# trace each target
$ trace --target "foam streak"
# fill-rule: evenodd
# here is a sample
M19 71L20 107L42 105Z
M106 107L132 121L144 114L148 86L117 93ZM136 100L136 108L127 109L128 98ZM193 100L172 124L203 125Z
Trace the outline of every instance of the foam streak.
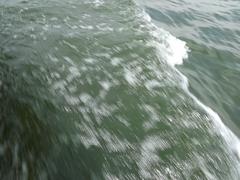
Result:
M189 50L184 41L180 40L173 36L168 32L159 28L155 25L152 22L150 16L146 13L144 12L143 16L145 20L149 22L149 24L152 28L150 29L153 29L151 33L152 33L153 37L158 38L158 40L162 43L156 42L155 46L159 52L162 52L164 48L165 53L164 57L169 65L178 73L182 80L181 85L186 94L188 94L195 102L198 105L207 113L209 117L212 121L216 129L216 132L220 134L233 152L238 158L239 161L240 157L240 141L238 137L225 125L218 114L213 110L209 107L202 103L195 95L190 92L187 77L180 72L175 66L175 65L179 65L183 63L183 59L185 59L189 56L187 54ZM164 34L164 37L160 36L160 34ZM238 164L240 167L240 163L238 160Z

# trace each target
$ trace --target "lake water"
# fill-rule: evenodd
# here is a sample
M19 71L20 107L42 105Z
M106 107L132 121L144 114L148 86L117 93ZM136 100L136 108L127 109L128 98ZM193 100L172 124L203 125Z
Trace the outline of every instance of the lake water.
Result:
M215 0L210 2L206 0L193 1L189 0L139 0L135 1L127 0L1 0L0 5L0 179L26 179L53 180L98 179L154 179L166 180L171 179L185 179L190 180L205 179L240 180L240 45L240 2L236 0Z

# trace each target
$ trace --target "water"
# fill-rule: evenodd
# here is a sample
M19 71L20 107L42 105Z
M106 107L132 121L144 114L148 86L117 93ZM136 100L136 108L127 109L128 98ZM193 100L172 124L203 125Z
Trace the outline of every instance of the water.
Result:
M216 111L224 120L227 125L232 128L235 133L239 135L239 111L240 113L239 104L239 65L240 61L239 56L239 43L240 31L239 24L240 20L239 16L240 10L238 1L223 1L219 0L210 2L202 0L197 2L187 1L163 1L159 2L151 0L149 1L142 1L146 10L151 16L154 22L161 27L171 32L171 33L187 42L188 46L191 50L188 60L187 59L181 69L191 82L190 87L194 94Z
M0 134L0 179L224 179L239 180L240 172L239 120L239 66L240 68L239 39L240 34L239 21L240 6L238 1L226 1L217 0L210 3L202 0L197 2L186 1L152 1L111 0L31 1L9 0L0 2L0 105L1 111Z

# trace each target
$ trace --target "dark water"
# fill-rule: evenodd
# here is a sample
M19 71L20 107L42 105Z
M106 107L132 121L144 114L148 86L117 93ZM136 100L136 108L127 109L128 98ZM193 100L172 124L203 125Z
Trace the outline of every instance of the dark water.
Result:
M101 0L41 1L35 0L29 1L12 0L8 1L0 1L0 131L0 179L224 179L240 179L240 148L238 136L239 122L239 52L239 8L238 1L193 2L181 1L159 1Z

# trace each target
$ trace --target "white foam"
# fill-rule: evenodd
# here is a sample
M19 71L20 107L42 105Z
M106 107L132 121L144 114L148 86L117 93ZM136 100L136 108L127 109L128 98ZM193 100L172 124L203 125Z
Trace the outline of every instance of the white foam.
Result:
M77 67L73 66L70 66L69 68L69 72L70 72L67 76L66 78L68 82L70 82L74 79L81 76L81 75Z
M107 91L111 88L112 85L111 82L110 82L107 80L103 81L101 81L99 82L102 87Z
M148 23L152 30L151 35L156 38L156 41L152 42L151 45L154 45L160 53L160 56L164 56L164 58L167 62L168 64L172 66L181 77L182 79L181 85L184 91L207 113L209 117L212 121L216 129L216 132L220 134L222 136L226 143L237 157L240 159L240 141L238 137L223 123L219 115L209 107L205 105L195 96L189 91L188 86L188 81L187 77L183 75L180 71L175 68L175 65L178 65L183 63L183 59L187 58L189 49L187 47L185 42L180 40L173 36L168 32L164 30L159 28L152 23L151 20L150 16L144 12L142 15L143 17ZM240 165L238 160L238 166Z
M70 105L77 105L81 102L80 101L78 97L76 97L69 95L65 94L64 96L66 100L66 102Z
M122 60L122 59L115 57L111 59L111 64L114 66L116 66L120 64Z
M144 83L146 84L144 84L147 89L151 91L155 88L160 87L161 87L161 83L158 81L154 79L153 80L149 80Z
M57 17L53 17L49 19L52 21L57 21L59 19Z
M168 60L169 64L173 66L175 65L179 65L183 63L183 59L184 59L188 57L187 50L188 50L185 42L178 39L173 36L169 35L168 38L168 54L169 52Z
M103 23L96 25L97 29L101 30L102 31L113 31L113 28L109 26L107 25L109 24Z
M91 58L88 58L84 59L85 62L89 64L93 64L97 61L95 59Z
M94 2L95 6L98 6L96 7L103 5L104 3L104 1L102 0L95 0Z
M195 96L189 91L188 86L188 80L181 72L177 70L177 71L182 78L183 79L182 84L182 86L185 91L200 107L206 111L211 119L212 119L217 131L222 135L226 142L237 156L240 160L240 142L237 136L223 123L219 115L209 107L205 105Z
M143 179L154 179L157 177L153 178L156 169L152 169L149 167L153 167L157 165L160 160L159 156L157 154L158 151L161 150L163 151L169 148L170 146L170 144L166 141L163 139L159 139L159 137L157 136L149 136L142 142L141 147L141 159L137 162L139 167L140 167L140 173L142 178L143 176ZM159 171L158 178L163 177Z
M74 64L73 60L69 57L65 56L63 56L63 59L67 61L69 64L74 65Z
M137 83L137 79L134 73L134 72L131 71L127 69L125 69L125 71L124 76L127 82L131 85L135 85Z
M87 103L93 98L88 94L84 93L82 93L79 97L82 102L86 104Z
M77 52L79 52L79 49L74 45L64 40L63 41L64 45L65 44Z
M91 30L95 28L92 26L85 26L79 25L80 28L83 29Z

